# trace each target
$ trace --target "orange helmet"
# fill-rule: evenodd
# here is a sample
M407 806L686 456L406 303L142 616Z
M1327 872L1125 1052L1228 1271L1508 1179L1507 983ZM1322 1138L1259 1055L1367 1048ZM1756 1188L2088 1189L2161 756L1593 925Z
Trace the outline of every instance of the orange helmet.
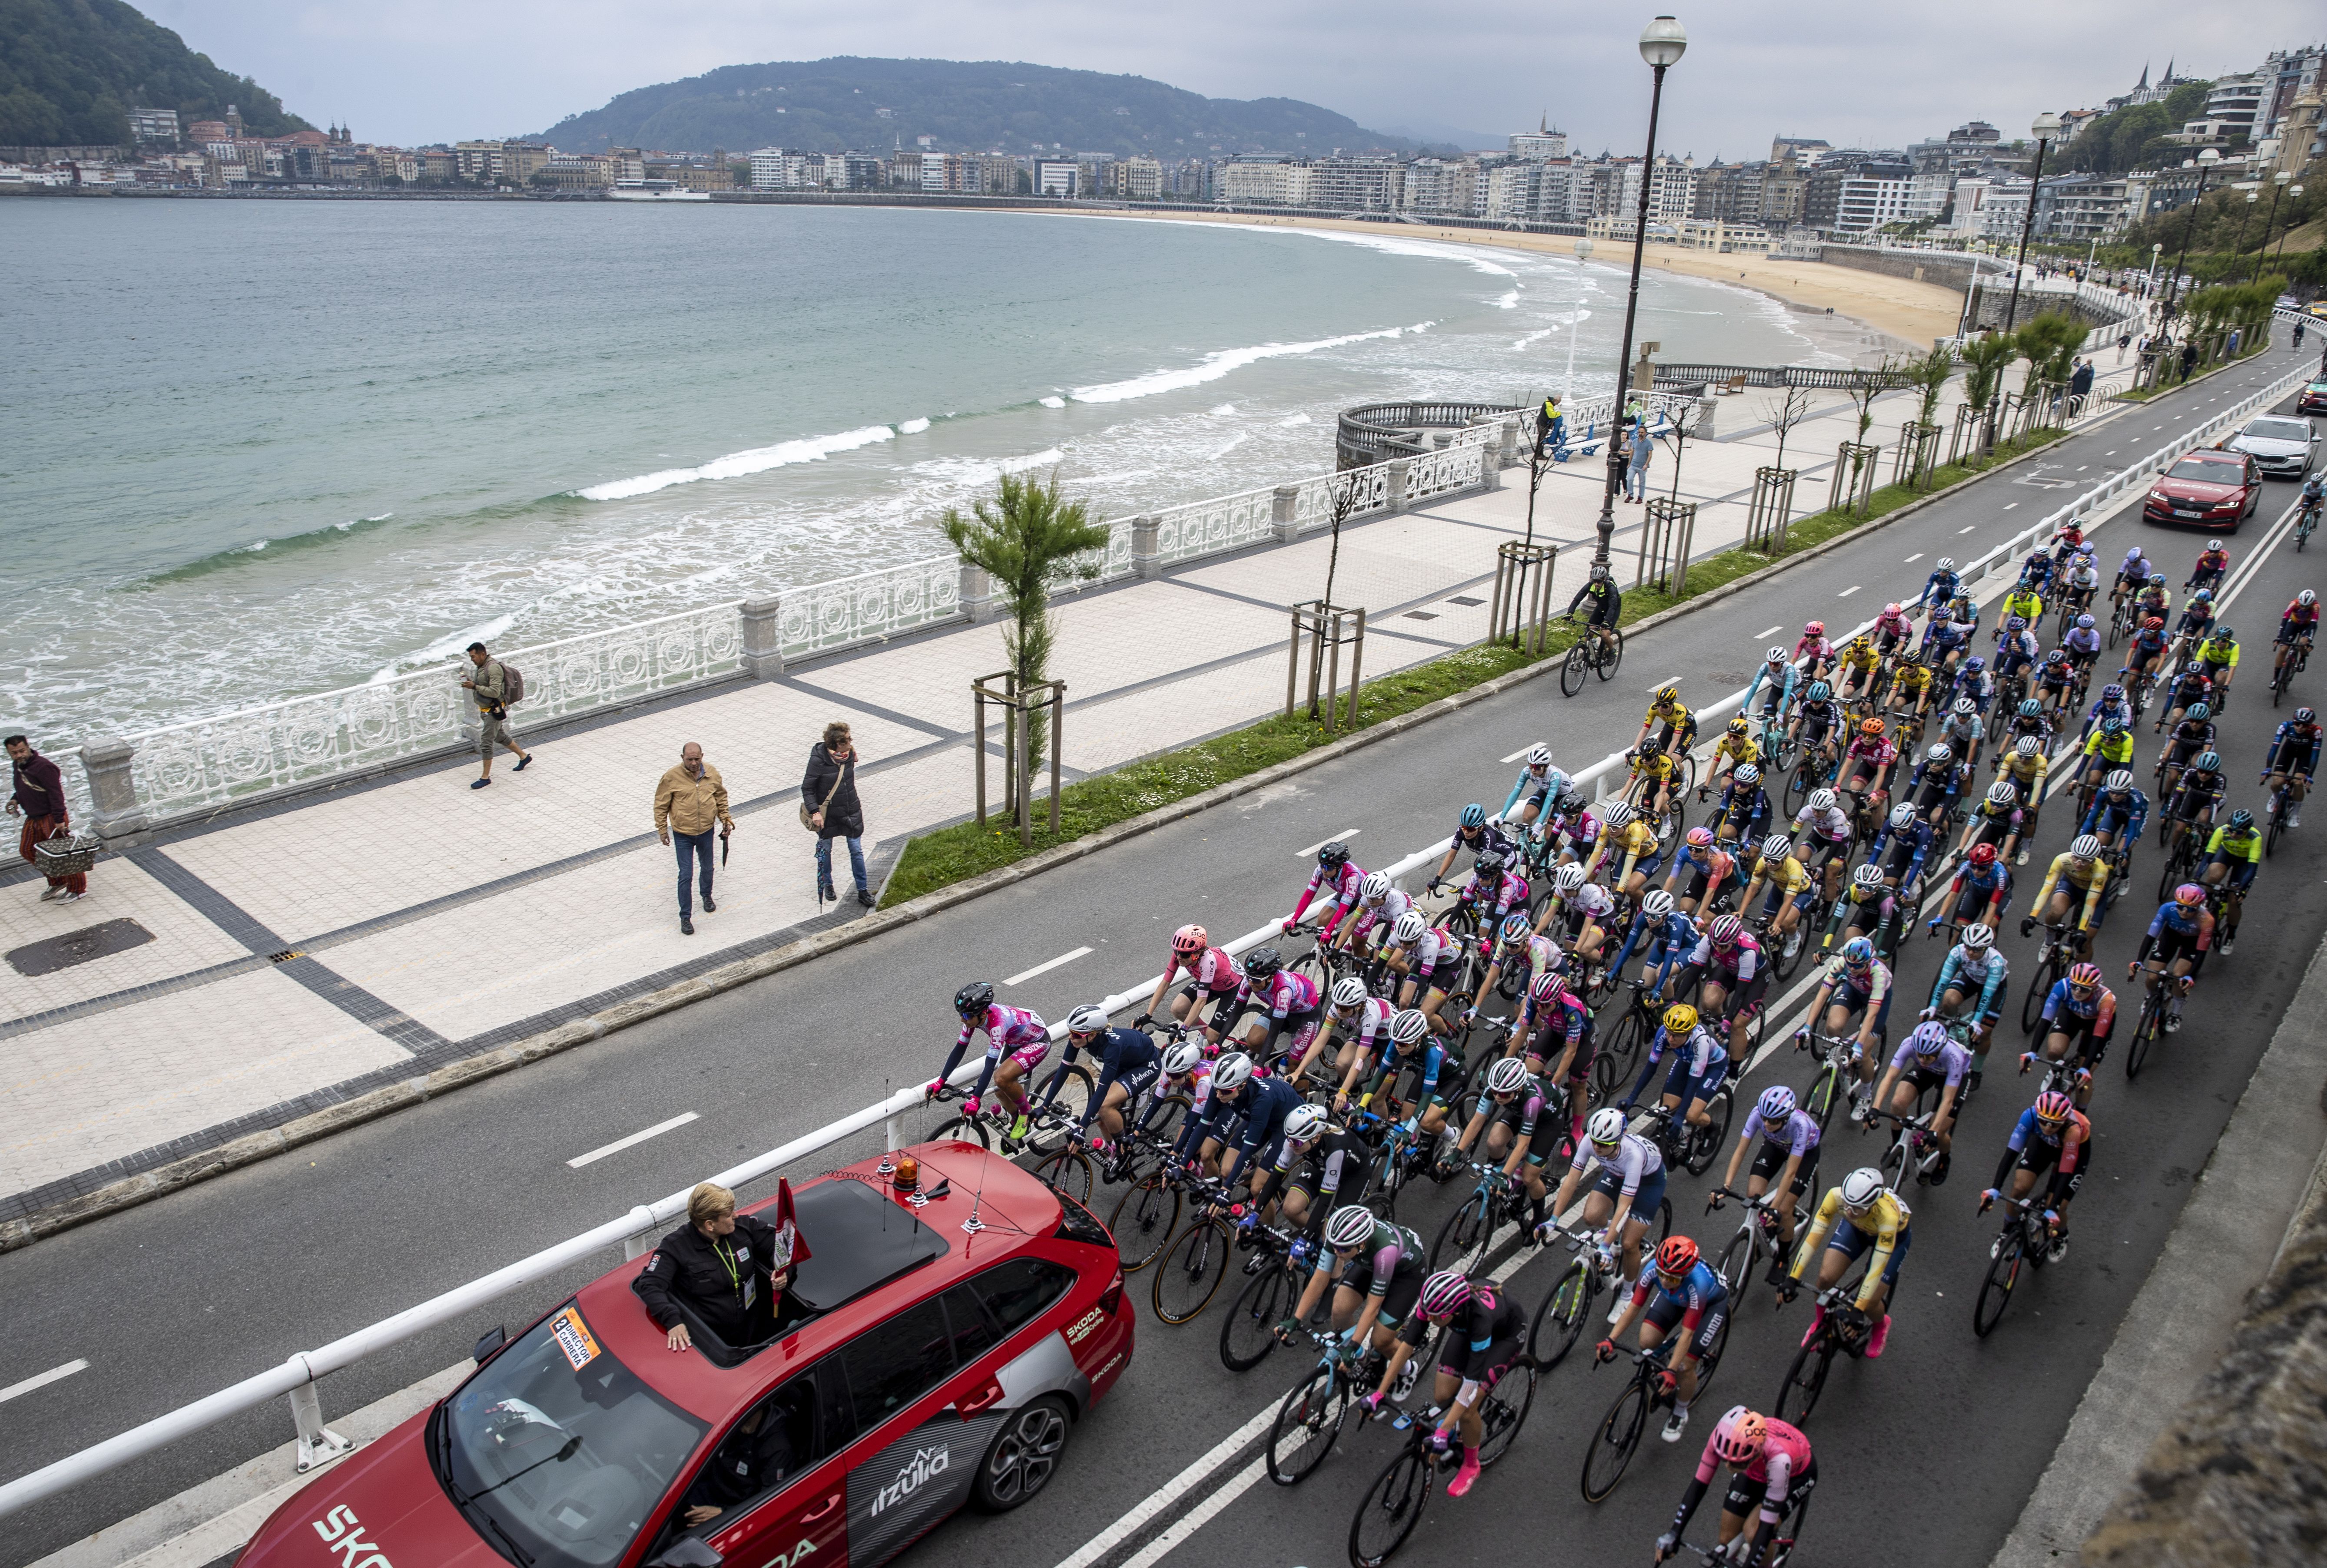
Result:
M1884 733L1886 727L1884 720L1879 717L1867 717L1860 725L1861 733L1869 737L1879 737Z
M1712 1447L1721 1461L1733 1466L1742 1466L1749 1463L1761 1453L1767 1442L1768 1425L1764 1417L1743 1405L1733 1408L1721 1418L1714 1434Z

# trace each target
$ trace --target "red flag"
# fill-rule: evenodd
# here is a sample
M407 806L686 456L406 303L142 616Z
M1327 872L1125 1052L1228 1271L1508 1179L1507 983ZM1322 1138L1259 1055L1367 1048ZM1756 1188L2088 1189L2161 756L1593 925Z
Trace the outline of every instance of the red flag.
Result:
M775 1257L771 1261L771 1272L778 1274L788 1273L798 1264L812 1257L812 1251L800 1235L796 1217L793 1197L787 1180L780 1178L776 1214Z

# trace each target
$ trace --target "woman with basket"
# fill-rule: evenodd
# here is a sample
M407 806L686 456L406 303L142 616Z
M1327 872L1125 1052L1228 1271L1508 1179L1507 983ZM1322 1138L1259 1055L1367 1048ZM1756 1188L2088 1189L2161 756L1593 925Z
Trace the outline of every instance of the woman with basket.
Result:
M87 892L87 873L96 858L97 840L70 835L68 803L59 766L33 749L24 734L8 736L4 742L12 761L14 792L7 807L8 814L24 818L19 846L21 858L42 868L49 884L40 900L67 904L80 900Z

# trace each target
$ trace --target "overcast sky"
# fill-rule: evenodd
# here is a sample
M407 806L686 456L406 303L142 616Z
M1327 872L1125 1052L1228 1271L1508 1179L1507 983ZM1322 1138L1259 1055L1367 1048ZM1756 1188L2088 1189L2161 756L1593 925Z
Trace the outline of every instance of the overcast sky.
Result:
M1644 135L1649 78L1634 44L1653 10L1501 0L1427 8L1378 0L1190 0L1141 8L1033 0L898 0L862 6L775 0L397 0L390 5L322 5L312 0L144 0L142 8L222 67L254 78L313 123L347 122L360 138L407 145L537 131L624 90L729 64L846 54L1013 61L1143 75L1212 97L1306 98L1378 129L1401 126L1501 134L1549 116L1587 151L1631 149ZM2267 51L2318 39L2317 0L2252 0L2195 8L2172 0L1954 0L1944 6L1894 7L1855 0L1726 0L1677 13L1691 36L1687 57L1668 75L1662 145L1705 158L1764 155L1773 132L1825 138L1837 145L1898 145L1982 117L2015 135L2038 111L2096 105L2178 53L2184 75L2252 70Z

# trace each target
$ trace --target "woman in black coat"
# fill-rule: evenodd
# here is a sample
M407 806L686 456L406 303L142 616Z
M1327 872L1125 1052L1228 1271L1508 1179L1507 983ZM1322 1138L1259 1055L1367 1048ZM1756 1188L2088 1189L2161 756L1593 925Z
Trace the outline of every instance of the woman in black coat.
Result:
M820 898L837 901L831 873L832 839L841 836L846 840L859 903L869 910L874 904L862 847L863 817L855 778L857 760L848 725L836 721L827 725L821 741L812 747L801 789L801 805L808 814L808 825L818 835L816 853Z

